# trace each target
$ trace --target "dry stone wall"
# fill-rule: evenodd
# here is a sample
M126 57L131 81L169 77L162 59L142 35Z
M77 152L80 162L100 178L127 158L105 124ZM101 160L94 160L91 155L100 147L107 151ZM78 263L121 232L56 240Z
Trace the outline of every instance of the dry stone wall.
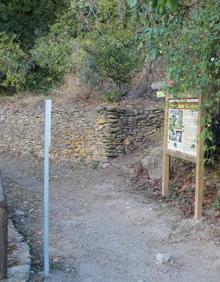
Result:
M108 105L92 107L88 108L81 105L70 105L60 106L53 102L52 124L51 157L55 160L65 159L80 160L96 160L100 161L126 153L132 150L146 139L155 136L162 126L163 116L163 110L157 106L149 108L144 107L136 109L135 107L123 105ZM24 103L5 104L1 105L0 114L0 151L8 151L13 154L27 154L42 158L44 147L44 100L39 100L33 107Z
M141 144L147 139L157 135L161 128L163 119L163 112L160 108L142 109L134 110L136 109L130 109L113 107L105 107L99 110L99 118L97 119L97 123L100 127L101 131L101 142L107 157L115 157L133 150Z

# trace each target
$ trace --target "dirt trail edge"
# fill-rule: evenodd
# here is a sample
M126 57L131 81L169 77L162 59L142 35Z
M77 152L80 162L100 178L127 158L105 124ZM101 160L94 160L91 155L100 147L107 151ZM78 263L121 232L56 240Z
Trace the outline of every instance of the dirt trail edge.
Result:
M185 282L192 281L217 282L220 278L220 248L217 240L213 240L212 228L202 221L196 223L194 220L184 219L170 211L165 204L153 202L142 194L129 192L129 181L120 168L121 163L113 164L104 169L95 169L84 167L75 168L68 163L51 164L50 201L50 248L52 271L49 281L111 282L172 281ZM33 271L39 270L35 267L42 264L43 227L43 169L42 162L19 158L13 159L6 155L0 155L0 168L3 174L11 215L31 246L33 258ZM161 264L155 257L159 253L168 253L173 260ZM37 274L32 276L32 281L40 281Z

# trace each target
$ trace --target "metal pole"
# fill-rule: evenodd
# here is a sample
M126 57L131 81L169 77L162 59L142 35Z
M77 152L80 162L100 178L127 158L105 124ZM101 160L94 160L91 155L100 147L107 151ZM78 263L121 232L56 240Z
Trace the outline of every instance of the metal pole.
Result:
M44 167L44 268L45 276L49 276L49 153L50 149L51 119L51 100L46 100L45 107L46 105L45 116L45 146Z

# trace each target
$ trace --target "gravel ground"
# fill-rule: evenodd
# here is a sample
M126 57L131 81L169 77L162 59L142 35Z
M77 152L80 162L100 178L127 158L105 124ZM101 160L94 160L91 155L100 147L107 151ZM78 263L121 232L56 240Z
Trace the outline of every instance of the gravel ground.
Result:
M114 282L139 282L143 281L168 282L197 282L218 282L220 275L220 249L219 240L220 232L215 225L208 225L204 220L196 222L192 219L182 219L179 214L162 202L156 202L149 199L142 193L131 193L129 186L130 182L121 168L133 161L129 156L113 163L105 169L94 169L82 166L75 167L69 163L51 164L50 209L50 248L52 273L47 281ZM2 170L11 216L20 230L25 236L31 248L33 263L31 281L41 281L42 252L43 192L43 166L42 162L25 158L14 159L7 155L0 155L0 169ZM165 253L171 256L172 260L162 264L154 258L159 253Z

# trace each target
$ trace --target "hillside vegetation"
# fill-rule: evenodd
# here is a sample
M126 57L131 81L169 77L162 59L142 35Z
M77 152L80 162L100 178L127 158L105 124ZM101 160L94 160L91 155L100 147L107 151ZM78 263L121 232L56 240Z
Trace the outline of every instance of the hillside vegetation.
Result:
M112 100L117 99L125 92L124 85L129 84L135 71L155 61L158 57L162 57L166 67L162 74L168 80L172 80L175 92L193 91L200 94L209 92L215 102L219 102L220 97L219 88L219 42L220 38L219 33L220 4L218 0L199 1L173 0L154 0L150 1L138 0L97 0L93 1L79 0L46 1L14 0L7 1L3 0L0 6L0 80L1 92L43 91L47 91L62 82L64 75L73 72L85 83L90 85L94 88L99 89Z

